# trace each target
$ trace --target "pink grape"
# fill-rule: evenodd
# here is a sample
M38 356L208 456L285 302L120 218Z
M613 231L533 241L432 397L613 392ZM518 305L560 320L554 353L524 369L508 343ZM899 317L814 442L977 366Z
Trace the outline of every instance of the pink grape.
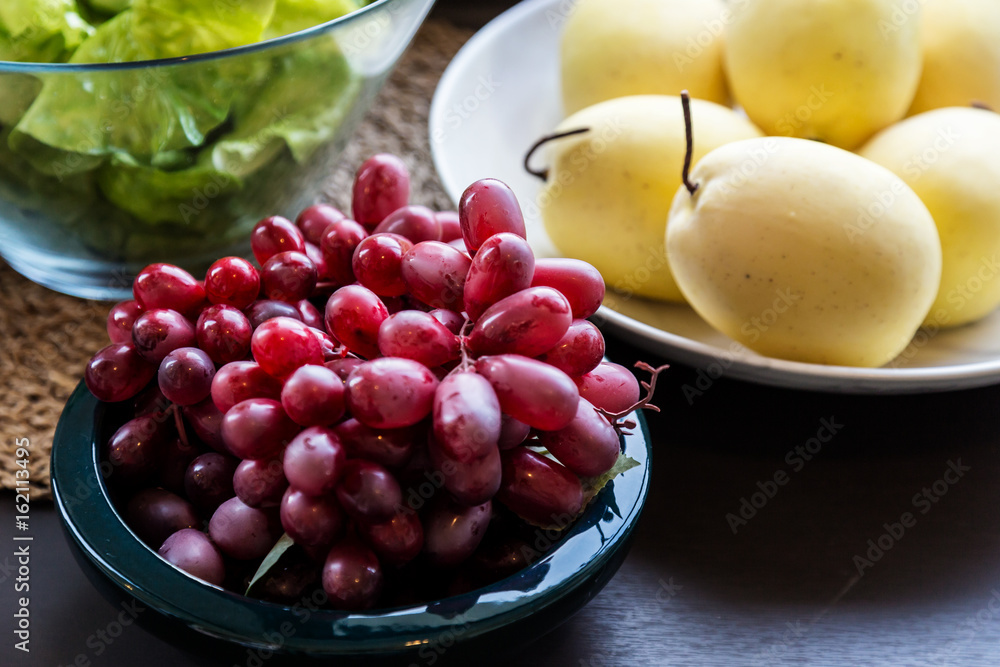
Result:
M278 538L278 527L273 515L264 510L248 506L237 497L233 497L221 504L214 512L209 522L209 534L212 540L223 553L238 560L256 560L266 555Z
M154 549L158 549L169 536L181 529L197 527L201 523L196 511L191 503L175 494L160 488L151 488L137 492L126 504L124 514L126 522L141 540Z
M174 265L158 263L148 265L138 274L133 283L134 298L144 310L161 309L170 309L186 315L196 314L205 301L206 295L203 285L188 272Z
M435 469L440 471L443 477L443 485L458 502L464 505L474 505L481 504L495 495L501 483L501 463L500 452L496 446L487 449L481 457L464 460L453 458L448 450L440 445L432 435L428 441L428 452Z
M346 462L343 474L336 488L336 494L341 506L355 520L376 523L389 520L402 505L402 491L397 481L387 469L377 463L361 459L351 459Z
M163 559L194 577L216 586L221 586L225 579L225 565L221 554L205 533L192 528L184 528L174 533L163 542L157 552Z
M473 321L478 320L487 308L502 299L528 288L534 272L535 260L532 250L524 238L510 233L499 233L486 240L478 250L469 270L464 290L464 302L465 310Z
M305 245L306 249L305 254L315 267L317 275L317 287L320 282L329 280L329 269L325 259L319 246L307 241ZM311 291L310 296L315 294L316 286Z
M540 443L564 465L573 472L584 477L595 477L604 473L611 469L617 460L620 452L620 438L607 419L597 412L586 399L581 397L576 415L569 425L560 430L539 433Z
M407 204L409 198L410 180L408 171L404 163L398 157L388 154L378 154L366 160L357 171L352 191L352 212L355 220L366 227L373 228L391 213Z
M282 461L278 458L260 460L248 459L241 461L234 472L233 479L234 492L238 498L250 507L260 507L277 506L289 485L283 471Z
M288 317L301 320L302 316L296 305L280 301L265 299L254 301L244 312L250 322L253 329L256 330L260 325L269 320L279 317Z
M424 523L424 550L429 562L439 567L453 567L466 561L476 550L486 533L492 515L492 506L489 500L481 504L468 507L449 502L441 502L432 507Z
M232 306L220 304L210 306L202 311L195 326L195 334L198 346L208 354L214 363L221 365L246 358L250 351L250 343L253 330L247 317L239 310Z
M324 365L331 370L345 383L351 372L358 366L365 362L364 360L354 357L349 356L344 358L327 361Z
M565 297L555 289L544 287L526 289L500 300L488 308L477 321L468 339L469 346L476 355L510 353L533 357L552 349L566 333L572 322L571 308Z
M488 238L498 233L509 232L524 238L526 233L522 212L513 191L504 183L495 179L484 179L475 182L467 188L460 199L459 214L463 238L467 247L471 253L476 252Z
M537 525L546 526L554 525L565 526L576 517L582 508L583 500L582 486L578 477L559 463L523 447L518 447L502 453L503 465L503 480L496 498L517 514Z
M519 421L508 415L504 414L502 417L501 432L498 440L498 446L501 450L510 449L524 442L528 437L530 433L531 427L524 423Z
M640 387L637 379L627 368L610 362L602 362L594 369L575 380L579 388L580 395L596 407L604 409L612 413L617 413L628 409L638 402L640 394Z
M185 495L194 505L203 511L212 512L223 502L234 496L233 477L239 461L232 457L214 452L198 455L190 464L185 475L184 485Z
M359 283L366 287L379 296L401 296L407 292L407 285L401 272L402 257L414 246L409 240L397 234L375 233L362 240L356 247L352 261L352 270Z
M344 414L346 406L346 390L344 382L331 370L323 366L307 365L299 368L287 379L281 393L282 406L291 419L302 426L320 426L336 423Z
M136 320L142 313L142 307L134 300L127 300L118 303L110 309L106 322L107 333L112 343L132 343L132 329Z
M537 358L560 369L572 377L578 377L596 368L603 358L605 351L605 341L599 329L593 324L586 320L574 320L565 334L555 346Z
M93 395L103 402L116 402L133 398L150 382L157 372L157 366L147 361L140 356L133 345L128 343L114 343L101 349L90 359L85 369L84 377L86 385Z
M345 523L343 511L332 496L310 496L292 486L285 493L281 501L280 514L282 527L296 543L306 546L330 545L336 541L343 531Z
M222 366L217 372L212 382L211 397L214 404L223 414L238 403L251 398L281 399L282 382L267 374L255 361L236 361Z
M338 209L328 204L320 203L309 207L300 212L295 222L306 241L318 246L325 232L331 224L343 220L346 216Z
M433 430L437 445L451 459L466 463L486 456L496 448L501 431L501 408L495 392L485 377L472 372L458 372L447 377L438 385L433 401Z
M320 496L333 491L345 469L346 451L335 432L326 428L313 426L305 429L294 438L285 449L283 457L283 468L287 481L299 491L311 496Z
M260 277L256 268L248 261L240 257L225 257L214 262L206 273L205 282L205 289L208 300L212 303L226 305L242 310L247 308L257 297L260 291Z
M330 606L336 609L351 611L360 611L374 607L382 588L383 577L382 569L377 556L366 546L355 539L347 538L331 548L326 558L322 573L322 582L323 588L328 597Z
M362 225L352 220L345 219L332 225L327 228L320 242L320 249L326 263L326 277L340 285L348 285L355 281L353 270L353 256L358 245L367 237L368 233Z
M299 229L291 221L279 216L272 216L259 221L251 233L251 247L256 260L262 267L273 256L281 252L292 251L305 253L305 239Z
M472 263L468 256L452 247L438 241L424 241L413 246L402 259L401 274L412 294L423 303L435 308L445 308L459 312L463 309L463 296L467 274Z
M221 432L221 426L224 415L209 397L197 403L180 407L186 423L197 438L213 449L222 453L229 453L222 439ZM213 377L213 386L215 381Z
M321 365L324 359L320 342L306 325L300 321L284 317L279 317L267 321L260 325L252 335L251 348L254 358L263 370L274 377L283 380L300 367L307 364Z
M389 214L374 230L373 234L390 233L402 236L413 243L424 241L439 241L441 236L441 225L434 212L425 206L415 205L407 205Z
M357 367L348 378L348 406L353 417L371 427L382 429L399 428L416 424L427 416L431 411L438 380L425 366L413 360L394 357L383 357L365 363Z
M557 289L566 296L572 307L574 319L584 319L596 313L602 303L605 293L605 284L603 278L596 268L584 261L570 258L544 258L536 261L531 286L547 286Z
M442 324L452 333L457 335L460 334L465 321L462 315L454 311L441 308L430 310L429 314Z
M238 403L225 413L222 423L222 438L227 447L233 454L242 459L264 459L272 457L282 450L298 433L300 429L285 413L278 401L261 398L251 398Z
M197 347L184 347L170 352L160 364L158 372L158 382L161 391L167 399L181 406L192 405L209 397L215 372L215 366L208 354Z
M263 265L260 274L264 293L269 299L288 302L294 304L306 298L314 291L318 278L318 272L316 266L304 252L287 251L272 255Z
M370 290L359 285L349 285L339 289L330 296L325 308L325 319L327 330L350 351L362 357L373 358L379 355L377 342L379 329L382 323L389 315L384 303Z
M413 560L421 551L424 539L422 525L416 513L411 510L400 510L389 521L373 524L361 524L360 530L364 539L383 562L393 566L401 566Z
M412 359L428 367L438 366L460 357L460 345L458 337L431 315L420 311L405 310L388 317L380 326L378 337L379 349L382 355Z
M334 427L334 431L347 449L349 456L364 459L390 467L397 467L403 465L410 459L418 430L413 427L397 429L374 429L352 418L344 421Z
M194 345L196 341L196 330L189 320L177 311L166 309L155 309L144 312L135 322L132 331L132 341L138 354L146 360L157 364L173 350Z
M542 430L557 430L568 425L575 416L578 407L579 391L571 378L561 371L545 363L519 355L506 354L479 358L476 364L476 371L490 382L496 394L503 412L534 428Z
M296 303L295 307L298 312L303 323L312 328L322 330L326 327L323 316L317 308L308 299L303 299Z
M455 240L462 240L462 233L460 219L457 211L441 211L434 214L441 228L441 235L439 240L445 243Z

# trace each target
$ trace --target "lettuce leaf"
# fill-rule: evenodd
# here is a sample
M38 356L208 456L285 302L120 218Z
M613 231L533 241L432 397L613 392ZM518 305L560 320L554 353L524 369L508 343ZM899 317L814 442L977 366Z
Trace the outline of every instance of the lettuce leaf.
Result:
M63 62L95 30L78 13L75 0L4 0L0 5L0 60L31 62Z
M264 40L285 35L318 25L340 17L361 8L366 4L366 0L277 0L273 17L264 34Z

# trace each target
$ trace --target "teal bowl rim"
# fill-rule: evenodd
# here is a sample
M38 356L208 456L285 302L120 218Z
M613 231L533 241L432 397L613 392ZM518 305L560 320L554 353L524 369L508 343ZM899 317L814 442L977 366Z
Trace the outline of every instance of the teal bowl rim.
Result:
M48 74L57 73L67 74L76 73L110 71L124 71L220 60L258 52L312 38L359 20L364 16L373 12L378 8L426 2L429 8L436 0L376 0L369 5L333 20L292 33L267 40L225 49L186 56L115 63L44 63L9 61L0 60L0 73Z
M522 620L556 603L600 573L618 551L627 546L649 491L651 449L647 425L641 414L637 414L638 430L624 437L625 452L641 464L609 483L545 556L516 574L481 589L429 603L353 614L328 610L314 611L251 599L195 579L163 560L132 533L114 507L100 469L99 446L104 430L101 422L108 405L99 403L81 382L70 398L60 418L54 438L51 461L51 486L57 509L68 534L94 566L123 591L157 611L211 637L246 647L317 656L359 656L410 652L450 633L456 643L463 643ZM294 632L277 644L264 637L292 621ZM87 491L73 497L74 489Z

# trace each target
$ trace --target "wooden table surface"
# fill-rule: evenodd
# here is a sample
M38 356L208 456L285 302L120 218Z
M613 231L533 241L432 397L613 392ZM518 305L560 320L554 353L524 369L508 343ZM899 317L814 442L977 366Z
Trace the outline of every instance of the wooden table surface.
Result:
M722 378L708 383L693 370L676 365L664 378L658 400L664 412L649 417L654 446L652 488L627 561L609 585L579 613L540 641L476 660L478 667L525 665L577 667L691 665L1000 665L1000 387L944 394L898 397L828 395L766 388ZM109 644L93 635L113 622L122 611L99 597L72 559L51 505L32 508L32 651L28 656L12 650L12 618L4 612L0 665L65 665L169 667L215 664L133 626ZM493 3L443 2L437 12L479 22L497 11ZM11 557L0 554L0 610L14 609ZM609 356L623 364L649 355L609 339ZM12 494L1 495L0 525L13 524ZM701 387L702 395L685 396L684 386Z

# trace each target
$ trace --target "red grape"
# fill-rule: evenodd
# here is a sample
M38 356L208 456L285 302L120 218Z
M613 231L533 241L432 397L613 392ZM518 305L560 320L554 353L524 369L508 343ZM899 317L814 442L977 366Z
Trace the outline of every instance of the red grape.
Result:
M456 311L439 308L430 311L429 314L441 323L453 334L459 335L465 322L464 317Z
M501 432L498 440L498 446L501 450L510 449L520 444L526 440L530 433L531 427L524 423L519 421L508 415L504 414L502 417Z
M376 233L362 240L355 250L352 262L352 270L359 283L378 295L386 297L401 296L407 292L407 285L401 273L402 257L414 246L409 240L396 234Z
M490 522L492 511L492 504L488 500L482 504L468 507L449 502L440 502L433 506L424 522L424 551L430 563L440 567L453 567L467 560L481 543Z
M113 435L108 443L107 460L112 466L110 480L120 485L136 486L149 480L162 464L169 446L168 438L173 433L165 414L159 414L136 417L122 425Z
M88 388L95 397L104 402L116 402L126 400L135 396L150 382L157 372L157 366L147 361L140 356L133 345L128 343L114 343L101 349L90 359L85 369L84 379Z
M439 385L434 395L433 416L433 429L437 445L448 458L464 463L483 458L496 449L501 430L501 409L496 394L488 381L482 376L472 372L457 372L445 378Z
M282 461L278 458L260 460L246 459L239 463L233 475L233 483L235 495L246 504L253 507L277 506L280 502L282 497L289 485L284 475Z
M288 317L295 319L302 320L302 316L298 309L295 305L281 301L262 299L253 303L244 311L250 322L253 329L255 330L266 321L280 317Z
M213 449L222 453L229 453L222 439L221 428L223 414L209 397L200 402L182 407L181 411L185 420L199 440ZM213 377L213 387L215 382Z
M219 304L210 306L202 311L195 326L195 335L199 347L207 353L214 363L221 365L246 358L250 350L250 344L253 330L247 317L239 310L232 306Z
M184 528L174 533L163 542L157 552L163 559L191 575L212 585L221 586L225 578L225 568L222 555L208 537L200 531L192 528Z
M242 310L254 302L260 291L260 277L255 267L248 261L240 257L225 257L214 262L206 273L205 282L205 290L209 301L214 304L224 304Z
M347 449L349 456L361 458L391 467L401 466L410 459L418 430L412 427L397 429L374 429L352 418L337 425L333 430Z
M439 240L445 243L455 240L462 240L462 233L459 215L457 211L441 211L434 214L441 228L441 235ZM463 242L463 250L464 248L464 240Z
M603 358L605 351L605 341L599 329L593 324L586 320L575 320L570 326L566 333L555 346L537 358L560 369L572 377L578 377L596 368Z
M133 283L133 291L134 297L144 310L161 309L170 309L186 315L194 315L205 301L206 295L203 285L188 272L174 265L158 263L148 265L138 274Z
M311 328L321 330L325 329L325 324L323 316L315 305L314 305L307 299L303 299L296 303L295 307L299 313L301 321Z
M551 288L539 287L526 289L500 300L488 308L475 324L467 341L475 354L491 354L510 353L534 357L553 348L566 333L572 322L572 313L568 302L562 294Z
M127 343L132 342L132 329L136 319L144 312L136 300L127 300L117 304L110 309L106 322L107 333L112 343Z
M283 469L287 480L296 489L310 496L320 496L333 491L345 469L346 451L335 432L324 427L309 427L297 435L286 447L283 457Z
M426 241L414 245L402 259L401 273L412 294L422 302L435 308L445 308L459 312L463 309L463 296L467 274L472 263L467 255L443 243L435 241Z
M391 213L407 204L409 197L410 180L408 171L405 165L398 157L388 154L377 154L364 162L357 171L352 194L352 210L354 218L361 224L371 228L378 224Z
M135 322L132 331L132 341L138 354L148 361L158 364L169 353L173 350L194 345L196 341L196 331L191 322L177 311L166 309L153 309L143 313Z
M320 242L320 249L326 263L326 273L325 277L340 285L347 285L353 283L355 279L353 271L353 258L356 247L369 235L364 227L355 221L345 219L328 227Z
M596 407L604 409L611 413L617 413L628 409L638 402L640 394L640 386L634 375L625 367L609 362L602 362L594 369L575 380L579 388L579 394Z
M596 411L586 399L581 397L576 415L569 425L557 431L540 432L539 436L541 444L565 466L582 477L595 477L608 471L616 463L620 450L620 440L618 434L607 419Z
M189 501L203 511L212 512L223 502L234 496L233 477L239 461L232 457L214 452L199 455L190 463L185 475L184 486L185 494Z
M306 241L318 246L325 232L331 224L343 220L346 216L338 209L328 204L320 203L309 207L300 212L295 223L302 233Z
M464 505L474 505L481 504L495 495L501 483L501 463L500 452L496 446L486 448L482 456L465 460L452 457L449 451L442 447L432 435L428 440L428 451L435 469L440 471L443 477L443 485L458 502Z
M371 608L376 603L382 587L382 570L377 556L367 547L355 539L348 538L335 545L328 553L322 572L322 585L329 599L329 604L335 609L359 611Z
M382 562L395 566L401 566L414 559L421 551L423 544L423 530L419 519L416 514L410 510L400 510L390 520L375 524L361 524L360 529L365 540L379 557Z
M467 188L460 199L459 213L463 238L468 249L473 253L489 238L495 234L503 232L510 232L524 238L526 234L523 216L515 195L507 185L497 179L484 179L475 182Z
M599 271L590 264L582 260L567 258L544 258L536 261L531 286L547 286L557 289L567 297L573 309L573 318L584 319L594 314L602 303L605 293L605 283Z
M545 363L519 355L508 354L484 357L476 362L476 371L490 382L496 394L503 412L534 428L542 430L557 430L568 425L575 415L578 407L579 391L571 378L561 371Z
M299 229L287 219L279 216L272 216L259 221L251 233L251 247L256 261L262 266L273 256L279 253L288 251L305 252L305 239Z
M184 347L170 352L161 362L158 372L158 383L161 391L168 400L183 406L195 404L209 397L215 372L215 366L208 354L197 347Z
M298 544L309 546L331 545L340 536L345 524L343 512L332 496L310 496L292 486L285 493L282 499L280 509L281 523L285 531Z
M184 492L184 480L187 469L191 461L201 453L200 447L190 441L186 442L177 436L169 439L164 452L162 461L158 464L155 476L155 483L171 492L179 494ZM112 476L111 481L115 481Z
M209 523L209 534L212 540L223 553L238 560L250 560L259 559L266 555L278 538L277 526L272 515L263 510L246 505L239 498L235 497L222 503L213 514Z
M126 505L124 514L126 522L141 540L154 549L158 549L169 536L182 529L198 527L201 523L194 507L186 500L175 494L160 488L151 488L140 491L131 498Z
M365 363L357 367L348 378L348 403L352 416L371 427L383 429L404 427L418 423L431 412L435 391L439 381L425 366L413 360L394 357L383 357Z
M264 293L269 299L282 301L294 304L306 298L311 294L317 283L318 273L316 266L304 252L288 251L274 254L263 264L260 275Z
M438 366L460 357L460 345L458 337L431 315L420 311L405 310L387 317L380 327L378 337L379 349L382 355L412 359L428 367Z
M264 459L276 455L299 431L299 426L289 419L278 401L261 398L252 398L240 402L226 412L222 422L222 437L228 449L239 458Z
M319 341L309 328L299 320L283 317L278 317L265 322L258 327L252 336L251 347L255 359L262 369L270 375L279 379L285 379L301 366L308 364L321 365L324 361L322 348Z
M374 230L374 234L385 233L399 234L413 243L425 241L439 241L441 236L441 225L433 211L426 207L417 205L408 205L396 210L388 215Z
M299 368L287 379L281 393L281 402L290 419L303 426L320 426L336 423L344 414L346 405L344 381L331 370L323 366L307 365Z
M238 403L251 398L257 398L280 399L282 385L280 381L267 374L256 362L248 361L236 361L225 365L220 368L213 379L211 394L212 400L215 405L223 414Z
M519 447L502 452L503 468L503 480L496 498L518 515L537 525L545 526L556 525L564 527L578 515L583 505L582 487L579 478L559 463L523 447Z
M387 469L377 463L360 459L351 459L346 462L343 475L336 489L336 494L341 506L348 515L357 520L376 523L389 520L402 505L402 492L397 481Z
M330 296L325 308L325 319L327 331L352 352L366 358L378 357L378 331L382 323L389 315L384 303L370 290L359 285L349 285L339 289Z
M469 270L464 290L464 302L465 310L473 321L477 320L488 307L506 297L528 288L531 282L535 264L533 252L525 239L512 233L500 233L491 237L484 242L477 252Z
M344 358L327 361L324 365L331 370L345 383L351 372L358 366L365 362L364 360L350 356Z

